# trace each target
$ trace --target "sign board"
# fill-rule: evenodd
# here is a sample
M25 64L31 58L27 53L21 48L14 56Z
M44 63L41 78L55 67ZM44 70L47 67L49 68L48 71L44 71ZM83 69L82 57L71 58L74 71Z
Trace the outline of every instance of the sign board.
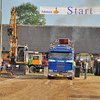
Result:
M73 15L89 15L100 14L100 7L99 6L97 7L71 7L73 6L65 7L51 7L41 6L40 9L40 14L60 14Z

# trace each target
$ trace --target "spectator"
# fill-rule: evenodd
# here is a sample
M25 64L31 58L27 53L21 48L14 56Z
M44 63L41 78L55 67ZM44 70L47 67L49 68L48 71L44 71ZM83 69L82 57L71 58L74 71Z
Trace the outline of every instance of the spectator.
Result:
M4 61L2 59L1 64L1 72L2 70L4 65Z
M77 61L76 65L78 65L76 66L80 68L81 75L83 75L83 73L82 68L83 70L82 66L82 62L80 61L81 60Z
M80 66L80 70L82 76L83 74L83 72L82 63L79 59Z
M76 67L76 62L74 60L74 67Z
M84 65L84 69L85 75L85 79L87 79L87 62L85 60Z

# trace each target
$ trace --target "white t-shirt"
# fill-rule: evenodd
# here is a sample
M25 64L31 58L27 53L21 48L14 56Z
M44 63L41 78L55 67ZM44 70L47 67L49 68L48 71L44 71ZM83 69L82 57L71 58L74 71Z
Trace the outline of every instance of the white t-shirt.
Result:
M84 67L84 69L87 69L88 68L88 64L86 63Z

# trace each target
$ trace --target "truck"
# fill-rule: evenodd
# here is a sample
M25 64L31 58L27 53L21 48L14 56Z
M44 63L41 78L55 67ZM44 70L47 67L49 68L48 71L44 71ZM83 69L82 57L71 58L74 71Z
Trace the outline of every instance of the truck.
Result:
M88 53L78 53L80 54L76 54L76 63L80 60L82 63L83 71L84 73L84 61L87 61L88 65L88 73L91 73L89 72L93 73L93 69L94 59L93 55Z
M75 74L74 59L74 44L70 40L69 38L65 39L67 38L59 38L57 42L53 43L51 43L50 48L49 54L48 69L48 79L58 77L66 77L72 80L74 79Z
M44 68L43 64L42 63L42 53L31 51L27 51L28 57L28 62L29 72L31 73L35 73L37 71L38 73L40 69L43 70Z

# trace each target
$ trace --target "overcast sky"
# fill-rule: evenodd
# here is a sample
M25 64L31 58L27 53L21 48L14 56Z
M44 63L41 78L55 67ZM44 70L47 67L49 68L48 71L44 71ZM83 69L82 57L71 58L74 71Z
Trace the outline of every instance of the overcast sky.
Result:
M100 6L100 0L2 0L3 2L3 6L2 4L3 8L2 7L3 11L3 16L2 23L5 24L9 24L10 19L11 15L11 9L12 7L20 5L20 4L30 2L32 4L33 4L38 7L39 12L40 10L40 6L58 7L70 7L68 6L75 7L91 7L96 6L94 7ZM85 26L100 27L100 15L45 15L46 21L46 25L53 25L68 26Z

